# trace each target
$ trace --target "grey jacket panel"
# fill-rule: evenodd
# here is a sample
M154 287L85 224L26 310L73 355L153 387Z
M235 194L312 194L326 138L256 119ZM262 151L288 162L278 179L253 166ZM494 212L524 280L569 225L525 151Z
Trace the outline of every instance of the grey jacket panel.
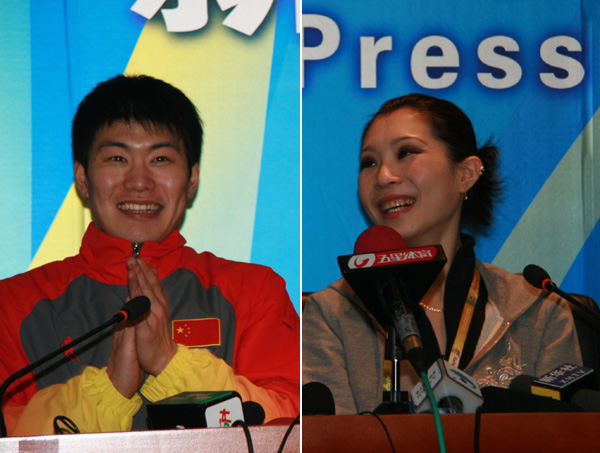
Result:
M96 281L84 275L71 282L64 294L54 300L44 299L38 302L23 322L21 328L21 341L28 358L32 362L58 348L63 342L75 339L106 321L121 308L128 295L128 287L120 285L111 285ZM226 361L232 367L235 342L236 320L234 308L216 285L206 289L193 272L186 269L179 269L160 282L169 302L170 320L218 318L221 326L221 334L229 336L221 339L221 345L204 346L216 356ZM111 328L89 339L69 352L50 361L36 370L36 377L38 389L65 382L72 378L81 374L86 366L103 367L108 363L113 332ZM140 393L144 406L134 417L133 429L148 429L146 414L147 399Z

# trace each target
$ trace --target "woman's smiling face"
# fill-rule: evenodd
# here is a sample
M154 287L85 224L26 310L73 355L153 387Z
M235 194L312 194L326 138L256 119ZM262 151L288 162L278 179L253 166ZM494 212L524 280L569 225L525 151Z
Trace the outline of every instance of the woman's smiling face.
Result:
M360 170L358 182L360 200L374 224L392 227L403 237L409 246L442 244L449 240L455 241L459 232L462 202L470 185L465 184L461 164L451 162L446 144L437 138L423 117L410 108L403 108L380 116L373 121L365 135L360 156Z

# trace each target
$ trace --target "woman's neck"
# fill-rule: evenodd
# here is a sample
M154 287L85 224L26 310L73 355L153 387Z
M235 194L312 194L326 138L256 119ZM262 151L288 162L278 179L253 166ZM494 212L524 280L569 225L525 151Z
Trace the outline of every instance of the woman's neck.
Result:
M445 244L441 244L447 259L447 261L442 269L426 293L421 302L426 305L432 308L439 309L443 309L444 292L447 276L453 260L461 245L460 235L457 235L455 241L449 241Z

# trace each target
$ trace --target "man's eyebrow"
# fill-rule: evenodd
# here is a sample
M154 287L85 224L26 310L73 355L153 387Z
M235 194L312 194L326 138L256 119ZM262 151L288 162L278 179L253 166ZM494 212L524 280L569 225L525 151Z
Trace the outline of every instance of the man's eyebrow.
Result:
M171 141L166 141L164 142L160 142L155 144L151 146L151 149L157 149L167 147L173 148L179 151L180 149L179 144L178 146L177 142Z
M115 147L129 150L130 146L123 142L114 140L107 140L99 145L98 148L100 150L104 148ZM149 148L152 150L163 148L172 148L178 151L182 151L176 141L165 141L163 142L159 142L154 144Z
M109 141L106 141L101 143L98 147L98 149L100 149L110 147L117 147L127 149L128 147L125 143L117 141L111 141L113 140Z

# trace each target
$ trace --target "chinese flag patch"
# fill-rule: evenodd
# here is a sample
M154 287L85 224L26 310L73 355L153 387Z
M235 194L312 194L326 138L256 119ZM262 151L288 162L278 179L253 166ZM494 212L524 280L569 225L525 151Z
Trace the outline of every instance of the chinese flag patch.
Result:
M216 318L208 318L206 319L185 319L172 321L172 334L175 342L189 347L199 347L221 345L220 319Z

